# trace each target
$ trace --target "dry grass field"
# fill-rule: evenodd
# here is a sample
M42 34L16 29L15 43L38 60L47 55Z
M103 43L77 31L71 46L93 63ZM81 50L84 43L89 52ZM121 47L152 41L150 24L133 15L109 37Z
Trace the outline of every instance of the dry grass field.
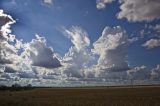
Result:
M97 87L93 88L36 88L31 90L17 91L0 91L0 106L160 106L160 87L147 87L127 88L114 88L101 87L103 88Z

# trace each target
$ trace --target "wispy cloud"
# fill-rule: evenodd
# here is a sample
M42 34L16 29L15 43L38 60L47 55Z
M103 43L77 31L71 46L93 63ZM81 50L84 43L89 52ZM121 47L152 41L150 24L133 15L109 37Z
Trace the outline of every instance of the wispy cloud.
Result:
M53 0L44 0L42 1L46 4L52 5L53 4Z

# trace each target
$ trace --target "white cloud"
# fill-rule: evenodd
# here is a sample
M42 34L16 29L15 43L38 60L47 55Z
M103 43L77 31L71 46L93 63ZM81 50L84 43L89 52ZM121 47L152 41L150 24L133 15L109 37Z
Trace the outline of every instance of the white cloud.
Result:
M133 80L142 80L149 79L150 75L150 71L148 70L146 66L139 66L141 67L136 67L128 70L127 72L128 76L127 74L128 78L128 79Z
M0 74L4 72L5 71L5 67L2 65L0 65Z
M61 66L60 62L54 54L54 52L52 48L51 47L47 47L45 38L41 37L37 35L36 34L36 39L31 39L33 40L29 43L25 44L24 52L22 53L24 56L28 56L29 59L30 57L32 64L32 65L37 66L49 68L56 68Z
M160 17L160 11L159 13L160 7L160 1L158 0L119 0L121 5L120 6L121 11L118 14L118 18L120 19L125 18L129 21L131 22L144 21L152 21L156 19L159 19Z
M75 31L69 34L72 34L69 36L77 36L78 40L76 40L72 38L70 38L73 44L73 47L71 47L62 60L63 66L65 66L58 69L64 73L62 74L67 75L67 80L71 77L79 78L78 79L79 81L83 79L85 82L85 80L90 81L96 81L105 79L105 80L109 79L130 80L131 78L136 79L142 80L147 79L149 78L150 72L147 68L143 66L141 67L137 67L130 69L128 65L127 58L128 54L127 53L128 45L130 44L130 40L129 40L125 30L118 26L113 28L109 27L106 27L103 32L102 35L93 45L94 48L91 50L89 45L83 46L85 45L80 45L76 48L77 43L81 42L85 42L85 40L86 36L89 40L85 31L81 29L82 32L85 32L85 34L79 34L79 32L75 32L78 30L74 30ZM68 32L72 31L74 31L70 29L71 30L67 30ZM84 40L82 41L77 41L79 40ZM78 28L80 27L76 27L74 28ZM85 43L83 44L87 44L89 43Z
M68 53L66 53L63 59L63 63L65 64L66 68L64 72L68 75L71 76L78 76L78 77L82 76L82 69L88 66L89 62L92 58L90 54L89 48L90 44L90 40L89 40L87 32L82 29L83 28L77 27L72 27L72 28L68 30L68 29L65 30L65 34L66 33L68 38L70 38L72 43L73 43L73 46L70 48Z
M1 32L0 37L0 80L8 82L12 84L15 81L21 83L26 83L30 82L36 85L47 84L45 83L52 84L56 84L66 86L63 84L68 83L69 87L74 84L85 84L83 83L89 84L98 82L103 83L106 81L110 81L110 79L114 79L119 80L115 83L119 83L120 80L127 80L131 78L136 79L147 79L149 74L149 70L147 70L145 66L140 67L136 67L131 69L130 70L128 65L127 58L128 54L127 53L128 45L132 42L137 40L135 39L128 39L128 37L125 30L118 26L112 28L107 26L103 31L102 36L92 45L90 44L90 40L86 31L79 27L73 27L69 29L65 29L65 34L71 41L73 45L65 55L64 57L59 56L54 52L52 48L47 46L47 42L45 38L37 35L31 42L23 43L23 40L18 40L15 35L11 35L10 25L14 23L14 21L10 16L5 14L1 10L0 21ZM158 71L152 72L152 76L157 76ZM20 49L23 50L19 53L18 53ZM155 68L155 70L159 70L159 68Z
M47 47L45 38L44 38L37 35L35 40L34 38L31 42L27 43L23 43L23 40L18 40L15 35L10 34L11 32L11 28L10 30L11 25L15 23L11 16L8 15L3 13L3 10L1 10L0 13L0 74L1 72L0 78L7 81L8 80L17 80L22 81L22 79L27 78L27 79L36 78L43 78L43 75L49 71L53 73L51 70L47 69L48 68L55 68L61 66L60 62L54 53L52 49L53 48ZM38 67L36 67L32 66L34 65ZM41 72L34 71L37 70ZM22 50L20 53L19 50Z
M13 43L15 39L15 36L10 34L11 32L11 28L10 30L11 25L15 23L15 22L11 16L4 13L3 10L0 10L0 63L2 64L6 64L15 63L13 62L17 61L18 58L17 53L17 49L13 46L15 45L10 44L11 42Z
M116 0L96 0L97 6L96 4L97 9L102 9L106 8L106 5L113 2L114 1Z
M160 24L156 24L155 26L150 25L149 27L148 25L149 29L151 29L157 32L160 32Z
M74 45L70 48L68 53L66 53L62 61L64 67L62 69L65 75L66 73L68 77L88 78L96 78L96 77L100 79L103 78L110 78L113 76L117 78L121 78L122 77L117 75L121 73L122 73L123 77L126 76L126 70L128 70L127 55L127 49L129 42L128 37L125 31L120 27L118 26L113 28L109 27L106 27L103 32L102 35L93 45L94 48L91 51L88 35L86 32L79 27L74 27L68 30L67 29L65 30L67 33L73 44Z
M13 18L11 16L4 13L3 10L0 10L0 33L2 37L3 35L4 39L5 39L9 40L8 39L7 35L10 33L11 33L11 28L10 30L11 25L15 23L15 19L14 21Z
M79 51L82 49L84 49L84 48L89 46L90 45L90 41L88 37L88 34L83 30L79 27L75 26L77 27L72 27L71 29L67 30L65 30L65 34L66 33L68 38L70 38L76 49Z
M151 72L151 79L156 80L160 80L160 65L157 65L157 67L152 69Z
M52 5L53 4L53 0L44 0L42 1L46 4L48 4Z
M118 17L119 19L126 18L129 22L133 22L148 21L152 21L156 19L159 19L160 17L160 11L159 13L160 5L160 1L158 0L118 0L120 4L120 10L122 10L118 13ZM96 0L97 6L96 4L97 8L98 9L102 9L106 8L106 5L113 2L114 1L116 0Z
M147 41L141 46L147 47L145 48L151 49L155 48L160 47L160 39L151 39Z
M93 44L94 47L93 52L99 55L98 63L98 67L100 67L104 70L120 70L124 70L128 68L127 57L128 40L128 38L126 32L120 27L118 26L113 28L107 27L105 28L103 32L101 37Z

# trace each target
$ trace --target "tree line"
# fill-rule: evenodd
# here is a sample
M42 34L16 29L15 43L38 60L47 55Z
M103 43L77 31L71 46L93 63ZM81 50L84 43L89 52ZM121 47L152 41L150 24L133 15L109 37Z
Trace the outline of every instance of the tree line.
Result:
M28 90L33 89L32 85L30 84L25 85L27 86L22 86L19 84L13 84L12 86L0 85L0 90L4 90L15 91Z

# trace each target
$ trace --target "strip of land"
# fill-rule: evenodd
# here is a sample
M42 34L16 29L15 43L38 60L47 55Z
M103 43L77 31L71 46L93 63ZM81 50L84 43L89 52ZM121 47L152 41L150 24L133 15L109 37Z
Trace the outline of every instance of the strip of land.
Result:
M14 91L5 90L5 91L0 90L0 106L160 106L160 86L121 86L117 87L90 87L66 88L35 88L26 90Z

